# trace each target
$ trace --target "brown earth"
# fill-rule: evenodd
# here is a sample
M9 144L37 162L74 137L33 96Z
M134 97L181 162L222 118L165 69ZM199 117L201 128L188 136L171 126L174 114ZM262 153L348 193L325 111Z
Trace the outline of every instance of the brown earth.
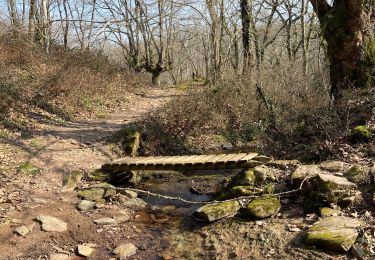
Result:
M0 191L0 259L48 259L48 254L70 252L72 256L77 244L92 243L97 245L97 255L95 259L106 259L110 257L109 252L119 244L128 241L143 249L136 255L140 259L147 259L156 252L161 251L164 246L160 238L160 220L144 222L148 215L129 209L130 213L134 219L131 224L108 228L97 227L93 222L94 219L110 216L119 212L120 208L114 205L108 205L91 213L80 213L76 208L78 200L76 192L61 193L62 175L76 169L87 172L99 167L104 162L117 156L113 151L113 147L105 142L106 138L122 128L126 124L139 120L150 111L161 106L174 96L179 94L176 89L160 88L149 89L147 94L135 95L127 107L102 119L78 120L59 126L45 124L45 130L41 131L30 138L6 138L0 139L0 172L1 176ZM41 231L40 225L32 220L40 214L44 214L56 217L68 223L68 232L62 233L50 233ZM19 226L20 219L27 226L33 224L35 228L24 238L13 233L15 227ZM24 174L22 165L26 162L38 168L40 172L33 174Z
M123 243L133 243L138 249L137 254L130 259L293 259L352 259L350 253L344 255L321 251L303 244L302 237L303 231L318 219L316 215L304 215L301 211L302 201L296 196L291 196L288 203L283 203L281 212L277 217L259 221L238 217L220 220L208 225L197 222L191 218L192 207L162 202L156 207L151 205L145 208L125 207L111 201L92 211L80 212L75 208L79 200L76 192L61 192L62 175L76 169L86 173L98 167L104 162L117 157L116 147L106 142L107 137L119 130L125 125L141 119L145 115L157 107L161 107L181 92L172 88L155 88L142 95L134 95L127 107L102 119L78 120L60 125L44 123L44 130L35 133L32 137L4 138L0 139L0 236L0 259L48 259L51 254L62 253L69 254L72 259L85 259L76 255L77 244L95 244L96 252L90 259L109 259L113 257L111 253L114 248ZM189 193L192 186L196 190L209 190L218 183L208 175L201 178L177 175L168 175L160 176L156 174L154 179L143 184L141 188L148 188L158 193L169 189L170 194L178 196L182 192L190 199L198 198ZM44 214L56 217L68 223L68 231L60 233L42 231L39 223L33 219L40 214ZM125 210L131 217L130 221L114 226L97 226L93 220L118 214ZM13 232L21 223L29 227L33 227L31 232L23 238ZM32 173L26 171L25 162L38 168L38 172ZM365 215L365 210L361 210L358 217ZM82 186L88 185L88 181L84 179ZM369 222L374 223L372 215ZM144 198L152 204L150 198Z

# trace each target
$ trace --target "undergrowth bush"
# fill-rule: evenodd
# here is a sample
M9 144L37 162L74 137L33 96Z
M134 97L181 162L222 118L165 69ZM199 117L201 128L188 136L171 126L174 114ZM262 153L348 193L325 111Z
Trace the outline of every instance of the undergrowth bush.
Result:
M65 50L58 46L52 46L50 54L46 54L41 46L30 43L26 36L21 35L4 34L0 36L0 97L1 101L0 108L0 121L9 121L11 112L25 114L34 109L41 109L67 119L74 116L100 115L114 108L127 101L127 91L147 85L142 77L124 69L110 61L107 57L100 53L92 51Z
M235 150L252 151L256 150L268 155L273 155L279 158L297 158L304 161L318 161L329 157L338 151L334 144L347 135L351 127L357 123L360 112L351 110L350 102L361 101L357 99L357 94L349 96L343 103L347 105L333 109L329 96L329 89L326 82L327 75L323 75L318 71L314 71L307 77L302 77L300 71L289 66L278 66L262 72L260 84L256 84L252 77L232 78L227 77L214 85L202 87L200 90L194 89L188 94L179 98L160 110L153 112L141 125L144 131L143 144L145 154L176 154L204 152L215 137L220 136L224 138L232 144ZM374 102L367 107L375 107Z

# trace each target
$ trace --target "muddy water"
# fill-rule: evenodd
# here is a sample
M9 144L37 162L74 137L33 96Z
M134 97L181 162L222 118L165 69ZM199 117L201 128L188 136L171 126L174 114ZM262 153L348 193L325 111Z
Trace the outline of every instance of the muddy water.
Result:
M150 196L146 196L142 198L149 204L151 208L165 212L169 219L167 229L164 234L164 238L169 244L168 249L164 252L164 256L169 256L175 259L201 259L204 249L202 248L203 238L200 229L205 225L197 221L192 217L193 211L202 205L196 204L189 204L176 200L168 200ZM186 200L195 201L207 201L211 199L214 192L219 189L222 181L234 172L220 172L202 171L200 172L170 173L153 173L141 183L140 188L146 190L159 194L182 198Z

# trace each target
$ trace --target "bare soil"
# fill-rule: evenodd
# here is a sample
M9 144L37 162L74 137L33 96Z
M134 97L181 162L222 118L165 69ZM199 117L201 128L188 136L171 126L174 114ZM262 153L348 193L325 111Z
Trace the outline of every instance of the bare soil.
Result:
M106 139L125 125L140 119L154 109L163 105L176 95L180 94L176 89L164 88L155 88L150 90L145 94L135 95L129 105L103 119L79 120L68 122L61 126L44 124L46 128L29 138L0 138L0 173L1 177L0 190L0 259L49 259L49 255L55 253L70 253L73 257L78 244L89 243L96 244L96 255L92 259L106 259L111 257L110 253L113 248L127 241L132 242L141 249L137 255L137 259L148 259L165 248L161 238L161 229L163 218L150 219L147 214L128 209L133 219L130 223L108 228L96 226L92 221L101 217L110 217L122 209L114 205L106 205L102 208L89 213L81 213L76 208L78 200L76 192L61 192L63 174L75 170L87 172L97 168L106 161L116 157L112 146L107 144ZM39 224L33 219L40 214L52 215L68 223L68 232L60 233L50 233L41 231ZM33 229L25 238L15 234L14 229L22 223L27 226L32 225ZM37 167L39 171L30 174L24 171L24 163Z
M296 259L352 259L349 253L345 255L325 252L304 245L301 239L304 230L317 220L315 215L307 216L301 213L301 203L296 196L283 206L280 214L274 218L258 221L239 217L224 219L208 225L200 223L191 218L192 206L171 204L144 198L151 205L145 208L125 207L112 203L107 203L92 211L80 212L75 208L79 200L76 192L61 192L63 174L75 170L80 170L86 173L99 167L103 162L117 157L116 149L105 141L108 137L126 125L141 119L149 112L165 104L181 93L173 88L155 88L149 90L146 94L136 95L126 107L102 119L77 120L60 125L44 123L45 127L31 137L5 138L0 139L0 259L48 259L51 254L62 253L71 255L71 259L85 259L76 255L77 244L95 244L96 252L89 259L109 259L113 257L112 250L120 244L130 242L138 248L137 254L130 259ZM192 186L196 190L210 190L218 182L209 177L195 178L191 176L161 176L143 184L143 188L148 188L156 192L168 191L172 195L185 194L190 199L196 198L188 192ZM42 231L39 224L33 220L40 214L44 214L56 217L68 223L68 231L60 233ZM114 226L97 226L92 220L117 215L121 211L127 211L131 217L130 221ZM32 230L25 238L14 233L15 228L23 224ZM37 167L38 171L26 171L25 162ZM89 185L84 179L83 185Z

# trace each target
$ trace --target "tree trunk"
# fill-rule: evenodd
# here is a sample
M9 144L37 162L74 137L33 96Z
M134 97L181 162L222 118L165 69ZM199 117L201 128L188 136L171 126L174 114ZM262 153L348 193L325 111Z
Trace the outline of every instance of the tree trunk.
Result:
M241 3L241 9L242 31L243 53L243 71L245 72L250 66L251 60L250 39L251 18L252 12L252 5L251 0L241 0L240 5Z
M152 84L158 86L160 85L160 80L161 72L160 70L156 70L152 72Z
M375 54L374 19L366 19L367 15L366 0L336 0L332 7L324 0L310 0L320 21L322 33L327 43L327 54L330 64L331 90L331 95L333 99L340 99L343 90L351 88L356 88L365 87L371 85L374 80ZM369 1L368 5L375 5Z

